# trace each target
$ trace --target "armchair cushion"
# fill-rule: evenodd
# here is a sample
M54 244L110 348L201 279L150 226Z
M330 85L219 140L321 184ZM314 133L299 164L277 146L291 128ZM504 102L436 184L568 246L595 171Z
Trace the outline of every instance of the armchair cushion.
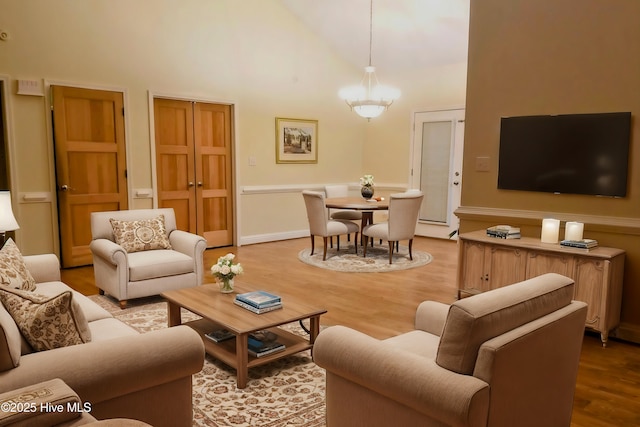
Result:
M35 280L27 269L21 254L17 246L10 237L0 251L0 285L18 289L23 289L29 291L35 290Z
M141 251L160 249L171 249L171 245L167 236L165 224L164 215L161 214L154 218L129 221L121 220L110 218L111 225L112 225L115 242L121 246L129 253Z
M0 372L11 369L18 366L22 350L22 338L17 326L11 315L7 312L2 304L0 304Z
M67 291L53 297L49 297L25 291L9 289L0 289L0 299L7 310L16 323L21 333L35 351L39 351L62 347L89 342L91 338L88 322L78 304L74 304L71 291Z
M569 278L552 272L520 283L519 286L508 286L460 300L451 305L441 338L436 361L441 366L449 370L463 374L472 375L475 366L479 348L486 341L555 311L571 303L574 291L574 282Z
M174 250L156 250L152 252L148 251L135 253L128 255L130 280L131 282L189 273L194 271L193 258Z

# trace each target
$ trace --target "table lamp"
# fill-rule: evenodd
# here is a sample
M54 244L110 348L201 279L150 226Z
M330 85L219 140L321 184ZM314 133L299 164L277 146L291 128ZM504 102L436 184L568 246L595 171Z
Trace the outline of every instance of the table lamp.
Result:
M2 241L2 245L4 245L6 236L5 235L7 231L13 231L19 229L19 226L16 220L12 211L10 191L0 191L0 233Z

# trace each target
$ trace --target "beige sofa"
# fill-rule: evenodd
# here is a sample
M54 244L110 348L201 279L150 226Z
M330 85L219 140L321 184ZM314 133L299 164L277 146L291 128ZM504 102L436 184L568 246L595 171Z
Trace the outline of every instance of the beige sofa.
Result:
M113 418L127 418L140 420L155 426L190 426L192 422L192 375L200 371L204 362L204 348L200 336L189 327L181 326L141 334L113 317L105 310L83 295L73 291L73 299L78 302L88 322L91 335L91 342L38 352L34 352L21 335L15 323L2 304L0 304L0 363L3 369L0 373L0 393L59 378L77 393L83 402L90 404L92 416L98 419ZM60 281L59 261L55 255L24 256L25 265L37 283L37 293L52 296L71 289Z
M387 426L475 426L512 427L569 426L586 315L586 304L573 300L573 280L556 274L547 274L529 280L460 300L450 306L435 302L423 302L417 309L414 331L380 341L343 326L329 327L320 333L315 343L313 355L315 362L326 369L326 414L328 427Z

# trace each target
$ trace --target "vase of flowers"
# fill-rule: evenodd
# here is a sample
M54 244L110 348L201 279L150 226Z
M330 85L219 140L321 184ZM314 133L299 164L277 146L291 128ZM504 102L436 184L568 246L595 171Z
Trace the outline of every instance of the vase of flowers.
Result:
M371 199L374 194L374 179L373 175L367 174L360 178L361 192L362 197L366 199Z
M233 264L235 256L232 252L218 258L218 262L211 267L211 273L215 278L220 287L220 291L223 293L230 293L234 291L234 278L235 276L243 273L243 269L240 263Z

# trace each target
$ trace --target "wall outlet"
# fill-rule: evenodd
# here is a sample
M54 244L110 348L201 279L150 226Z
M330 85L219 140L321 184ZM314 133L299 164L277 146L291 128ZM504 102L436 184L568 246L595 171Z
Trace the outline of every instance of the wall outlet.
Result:
M476 159L475 170L481 172L486 172L490 171L490 157L486 157L484 156L482 157L476 157Z

